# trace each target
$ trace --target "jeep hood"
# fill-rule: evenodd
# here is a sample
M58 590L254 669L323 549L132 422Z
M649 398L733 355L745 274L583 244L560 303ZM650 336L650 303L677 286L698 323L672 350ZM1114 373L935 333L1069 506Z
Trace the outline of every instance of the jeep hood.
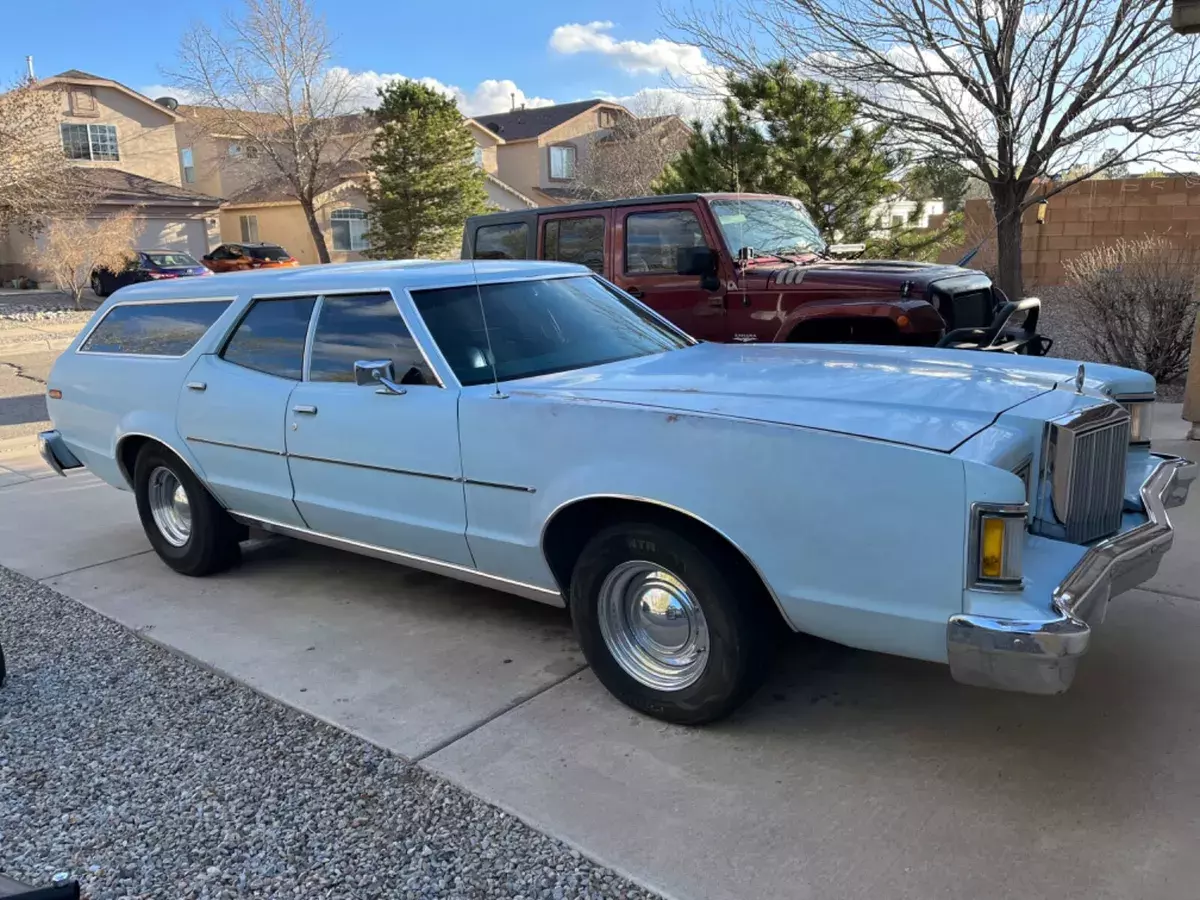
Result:
M1026 371L1014 357L974 352L934 351L926 349L828 345L731 345L702 343L690 348L577 370L508 382L509 393L541 396L565 401L631 404L668 413L697 413L829 431L948 452L993 423L1002 412L1054 388L1065 376L1036 365Z
M968 276L982 284L990 284L986 276L978 271L947 265L908 261L866 260L814 260L793 265L771 262L759 261L745 269L746 287L755 289L800 288L807 290L837 290L868 294L879 293L899 296L902 285L907 285L907 295L922 298L930 284L947 278Z

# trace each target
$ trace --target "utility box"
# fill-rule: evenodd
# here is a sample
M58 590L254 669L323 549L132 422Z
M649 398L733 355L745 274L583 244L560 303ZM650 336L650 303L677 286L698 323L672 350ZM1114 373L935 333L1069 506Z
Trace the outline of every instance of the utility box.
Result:
M1174 0L1171 21L1171 25L1174 31L1183 34L1193 34L1200 33L1200 0Z

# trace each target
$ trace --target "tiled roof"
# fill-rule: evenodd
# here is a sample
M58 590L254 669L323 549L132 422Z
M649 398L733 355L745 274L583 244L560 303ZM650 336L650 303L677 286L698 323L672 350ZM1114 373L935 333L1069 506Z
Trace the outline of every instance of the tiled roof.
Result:
M568 121L583 112L606 101L595 99L551 106L521 109L505 113L488 114L475 116L474 120L507 141L521 140L536 137Z
M189 189L111 168L90 168L76 167L72 169L74 176L100 192L103 202L134 205L139 204L149 204L160 205L171 204L193 206L204 208L217 208L221 199Z
M51 77L66 79L78 79L98 81L104 81L109 80L96 75L76 69L70 69Z
M232 204L271 203L295 200L295 196L282 174L275 173L267 176L229 197L228 202ZM328 180L330 189L346 181L365 176L366 170L362 163L354 160L345 160L334 169Z

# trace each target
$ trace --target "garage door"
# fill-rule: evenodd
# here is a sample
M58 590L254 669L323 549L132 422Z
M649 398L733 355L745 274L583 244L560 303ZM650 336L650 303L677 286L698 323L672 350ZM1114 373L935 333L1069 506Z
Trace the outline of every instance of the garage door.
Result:
M173 218L146 218L140 220L143 224L141 232L135 239L135 246L140 249L160 248L186 251L198 259L208 251L205 222L201 219Z

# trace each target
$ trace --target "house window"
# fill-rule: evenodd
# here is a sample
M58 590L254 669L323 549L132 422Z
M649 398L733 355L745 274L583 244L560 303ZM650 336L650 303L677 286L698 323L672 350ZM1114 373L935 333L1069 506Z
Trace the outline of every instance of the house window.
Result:
M333 240L333 249L341 251L362 251L368 249L368 243L365 236L368 227L367 214L364 210L352 208L335 209L331 214L331 228Z
M903 215L891 214L891 227L895 228L903 226L905 223L905 219Z
M78 124L63 123L60 127L64 151L66 158L97 161L118 161L119 157L116 127L112 125Z
M227 150L227 153L229 157L234 159L241 158L243 154L243 149L241 145L237 143L230 143Z
M550 178L556 180L570 180L575 176L576 148L570 145L550 146Z
M239 216L240 224L241 240L245 243L255 243L259 241L258 223L256 215L243 215Z
M195 172L193 152L191 148L183 148L180 152L183 182L189 184L195 182Z
M473 159L476 166L482 168L484 164L484 153L483 148L476 146L473 152Z
M259 149L257 145L251 144L244 147L244 153L247 159L257 159L259 155Z
M615 122L615 116L612 110L601 109L598 113L599 128L610 128L614 126Z

